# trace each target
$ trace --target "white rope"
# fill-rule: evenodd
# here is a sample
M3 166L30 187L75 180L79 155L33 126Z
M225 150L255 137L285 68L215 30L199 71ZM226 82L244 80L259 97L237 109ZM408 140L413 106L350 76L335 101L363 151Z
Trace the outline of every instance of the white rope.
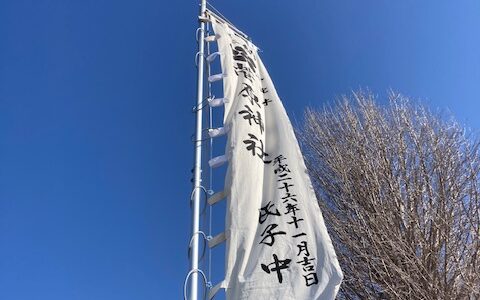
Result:
M209 248L207 249L208 253L208 282L211 282L212 278L212 250ZM213 208L209 205L209 213L208 234L210 238L213 230L212 220L213 214ZM209 167L209 189L213 192L213 182L212 169L213 168ZM209 127L212 128L213 126L213 115L212 117L213 110L211 106L209 106ZM209 159L213 158L213 138L210 137L210 144ZM210 82L208 82L208 96L209 98L213 97L212 90L212 86ZM207 76L211 76L211 71L210 64L207 64ZM210 43L207 43L207 55L210 56L211 52ZM210 33L210 23L207 23L207 35L211 34Z
M194 270L190 270L186 277L184 281L184 289L183 293L184 297L184 300L187 300L188 296L187 291L187 284L190 277L193 273L199 273L201 274L204 281L205 286L204 291L204 295L203 299L206 299L207 297L207 288L206 288L208 284L207 279L204 272L202 270L198 269L192 269Z
M210 8L212 13L213 13L222 19L226 22L227 22L229 26L240 34L245 38L249 40L250 40L250 37L237 28L235 25L222 14L210 3L207 0L207 7L209 7Z

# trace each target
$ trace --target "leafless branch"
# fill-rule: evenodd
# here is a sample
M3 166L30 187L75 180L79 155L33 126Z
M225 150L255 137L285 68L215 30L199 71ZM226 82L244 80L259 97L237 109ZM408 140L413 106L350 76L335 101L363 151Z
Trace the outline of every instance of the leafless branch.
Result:
M389 104L385 106L377 105L370 93L359 92L344 98L333 107L327 107L323 111L307 110L305 123L298 133L303 147L308 168L345 277L339 295L339 299L480 299L480 236L480 154L479 141L467 135L465 129L453 120L448 120L430 112L423 106L412 103L402 95L391 92Z

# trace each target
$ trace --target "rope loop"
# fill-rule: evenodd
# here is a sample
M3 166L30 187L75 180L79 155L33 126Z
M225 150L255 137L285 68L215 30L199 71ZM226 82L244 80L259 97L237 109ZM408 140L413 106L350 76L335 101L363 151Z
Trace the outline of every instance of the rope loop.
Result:
M205 108L208 104L209 100L214 99L215 96L213 94L212 97L208 97L204 99L201 103L201 107L198 107L198 105L193 106L192 111L192 113L196 113L199 110Z
M195 140L195 137L193 133L191 136L191 141L194 143L198 141L203 141L201 142L212 139L209 135L208 137L208 130L213 129L215 128L205 128L203 129L202 130L202 138L199 140ZM207 133L207 135L204 134Z
M200 211L202 212L199 214L203 215L208 205L208 196L210 195L210 191L212 190L208 190L202 185L201 185L194 188L191 193L190 202L190 209L192 206L193 198L194 194L197 189L201 189L204 193L204 197L205 196L203 208Z
M200 234L203 238L203 249L202 254L199 259L199 261L203 259L207 246L207 242L212 238L211 236L207 236L203 231L198 231L193 234L192 235L189 244L188 251L188 255L187 253L189 260L191 257L191 248L193 240L194 237L198 234Z
M195 34L197 43L199 40L199 32L203 31L202 30L201 26L200 28L199 26L196 30Z
M200 273L202 276L204 283L205 287L207 287L208 283L208 281L205 274L202 270L198 269L193 269L189 271L185 278L184 283L184 290L183 292L184 300L186 300L188 299L187 288L187 284L191 275L194 273ZM203 299L206 299L207 297L207 288L204 289L204 294Z
M202 58L205 59L205 55L199 51L198 51L195 56L195 64L198 68L198 57L200 56L204 57Z

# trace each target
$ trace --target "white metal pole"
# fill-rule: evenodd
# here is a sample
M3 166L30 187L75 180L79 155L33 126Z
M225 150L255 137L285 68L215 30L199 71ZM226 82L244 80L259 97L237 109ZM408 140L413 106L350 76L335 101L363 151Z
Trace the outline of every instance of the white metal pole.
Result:
M204 21L206 8L206 0L201 0L199 20L199 29L197 33L198 40L197 67L198 74L197 75L196 127L195 142L195 155L194 178L194 194L192 206L193 207L192 218L192 229L191 258L191 271L194 271L191 275L190 296L190 300L198 300L198 279L199 257L200 204L201 187L202 157L202 116L203 112L202 108L203 104L203 92L204 86L203 82L204 76L204 45L205 25Z

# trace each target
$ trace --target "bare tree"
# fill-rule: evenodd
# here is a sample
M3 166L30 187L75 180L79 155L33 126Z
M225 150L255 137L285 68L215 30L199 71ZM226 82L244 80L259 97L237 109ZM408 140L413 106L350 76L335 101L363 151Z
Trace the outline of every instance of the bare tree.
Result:
M320 205L345 276L338 298L343 299L480 299L479 237L480 211L480 159L479 142L471 136L455 121L443 118L395 93L389 95L389 104L384 106L377 105L370 93L359 92L322 111L307 110L305 124L299 131L309 171L318 196Z

